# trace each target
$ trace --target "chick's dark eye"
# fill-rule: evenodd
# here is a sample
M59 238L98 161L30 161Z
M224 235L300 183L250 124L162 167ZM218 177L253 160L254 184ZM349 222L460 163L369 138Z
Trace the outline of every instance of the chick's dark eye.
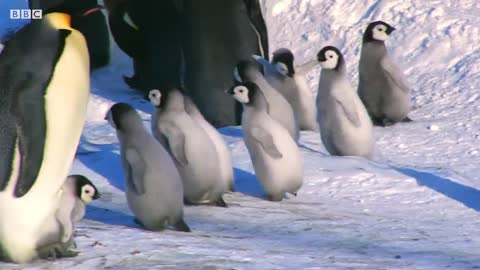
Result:
M241 93L243 93L243 90L238 91Z
M88 190L84 191L88 194L90 193L90 190Z

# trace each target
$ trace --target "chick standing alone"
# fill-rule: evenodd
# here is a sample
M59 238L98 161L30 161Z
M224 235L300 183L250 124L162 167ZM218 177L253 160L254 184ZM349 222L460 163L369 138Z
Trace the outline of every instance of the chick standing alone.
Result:
M373 130L372 123L365 108L358 96L352 88L347 78L345 61L340 51L336 48L331 46L326 46L318 53L317 58L322 68L318 89L317 102L318 113L317 120L319 124L322 141L328 152L333 155L346 156L362 156L367 158L371 158L373 153Z
M134 108L124 102L113 105L107 114L106 119L115 130L120 143L122 164L126 181L126 193L128 206L136 217L138 222L148 229L157 231L163 230L168 224L181 231L190 232L189 228L183 219L183 188L181 179L173 161L167 151L144 128L142 120Z
M303 182L303 158L296 143L285 128L268 114L268 104L264 94L255 83L247 82L230 88L228 91L236 100L243 104L242 125L244 133L244 139L254 167L255 172L265 191L268 200L275 201L281 201L286 192L296 195Z
M359 65L359 78L358 93L368 112L374 124L380 126L386 126L394 124L398 122L408 122L413 121L407 116L411 108L410 99L410 87L402 72L388 54L385 42L396 28L382 21L377 21L369 24L364 34Z

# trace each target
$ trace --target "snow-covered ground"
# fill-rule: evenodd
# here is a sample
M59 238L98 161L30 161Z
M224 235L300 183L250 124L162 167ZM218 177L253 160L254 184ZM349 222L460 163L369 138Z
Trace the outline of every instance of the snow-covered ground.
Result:
M289 47L296 54L298 64L313 58L321 47L332 44L338 46L345 55L352 84L357 86L357 68L362 32L370 21L383 19L397 28L388 43L389 50L403 66L414 89L413 93L414 109L411 116L416 122L385 128L375 128L377 155L374 161L350 157L332 157L327 154L317 133L302 132L301 149L305 159L305 174L304 185L296 197L276 203L261 200L262 190L256 178L238 126L220 130L233 153L237 192L224 196L230 208L199 206L185 208L185 218L193 233L182 233L170 230L158 233L144 231L134 224L132 215L126 205L117 138L114 132L102 118L112 102L126 101L138 108L148 127L150 106L124 85L120 75L132 73L128 59L115 47L113 65L92 74L92 93L88 119L72 172L85 174L94 181L104 196L89 207L85 220L80 223L76 238L80 253L79 257L50 261L40 261L27 265L1 264L0 269L387 269L480 269L480 107L480 2L476 0L268 0L263 2L272 48ZM313 91L316 92L319 68L307 74Z

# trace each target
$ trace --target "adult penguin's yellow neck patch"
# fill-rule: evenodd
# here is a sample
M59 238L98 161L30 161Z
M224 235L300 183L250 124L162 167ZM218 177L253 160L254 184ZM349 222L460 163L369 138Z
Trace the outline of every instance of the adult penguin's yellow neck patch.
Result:
M71 16L68 14L64 13L54 12L55 13L50 13L44 16L47 18L47 19L55 28L60 29L71 29Z

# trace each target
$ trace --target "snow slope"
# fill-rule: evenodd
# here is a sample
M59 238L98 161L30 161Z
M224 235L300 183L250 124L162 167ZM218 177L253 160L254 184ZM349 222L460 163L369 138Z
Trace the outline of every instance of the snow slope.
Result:
M140 96L133 93L122 82L121 75L131 73L128 59L114 46L115 62L109 67L92 74L92 93L87 124L71 173L82 173L93 179L104 196L89 207L86 218L79 226L76 239L81 254L77 257L55 261L38 261L29 265L2 264L0 269L407 269L480 269L480 168L479 129L480 119L479 101L480 75L480 2L472 0L265 0L263 4L270 35L271 48L290 47L296 55L298 64L313 58L321 47L331 44L338 46L345 55L352 82L356 86L357 69L362 31L370 21L383 19L397 28L388 44L391 53L401 62L414 89L413 93L414 109L411 116L416 122L385 128L374 128L378 153L375 161L349 157L331 157L326 153L317 133L302 132L301 149L305 158L305 180L298 196L278 203L261 200L262 190L257 181L238 126L221 130L233 154L237 192L224 196L230 208L204 207L186 207L185 217L193 232L188 234L169 230L159 233L144 231L134 224L123 193L124 184L120 166L118 143L114 132L102 118L113 102L126 101L138 108L148 127L151 108ZM316 92L319 70L315 68L308 75L312 91Z

